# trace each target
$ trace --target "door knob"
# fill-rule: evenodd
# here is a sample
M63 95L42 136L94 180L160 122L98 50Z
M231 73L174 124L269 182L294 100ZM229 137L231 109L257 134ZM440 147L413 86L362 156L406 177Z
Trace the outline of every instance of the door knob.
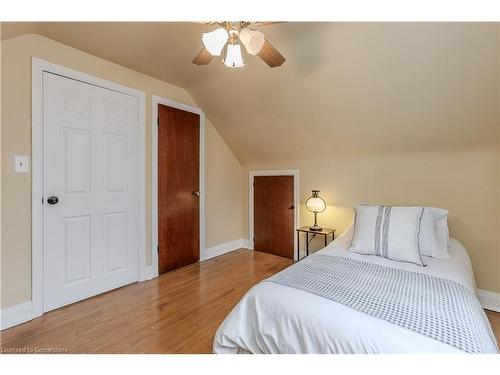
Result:
M200 191L193 191L193 193L192 194L198 197L200 196Z
M293 210L294 209L294 205L291 205L289 208L289 210Z
M51 205L53 205L57 204L59 200L58 197L54 196L50 196L47 200L47 203Z

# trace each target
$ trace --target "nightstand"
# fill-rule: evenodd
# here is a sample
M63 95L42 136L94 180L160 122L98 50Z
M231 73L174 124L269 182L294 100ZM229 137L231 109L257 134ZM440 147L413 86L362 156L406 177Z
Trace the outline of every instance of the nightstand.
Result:
M310 241L309 238L312 233L311 241L316 235L324 236L324 244L326 248L328 241L327 243L328 237L331 233L331 240L334 240L335 229L325 228L319 231L311 230L309 226L305 226L296 230L297 232L297 259L300 260L300 233L302 232L306 234L306 256L310 255L309 254L309 245Z

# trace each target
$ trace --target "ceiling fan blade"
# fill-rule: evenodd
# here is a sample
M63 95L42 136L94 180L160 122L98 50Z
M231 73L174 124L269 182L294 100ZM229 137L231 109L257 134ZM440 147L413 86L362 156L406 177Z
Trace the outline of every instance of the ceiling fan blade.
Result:
M257 54L262 60L272 68L282 65L286 60L267 40L265 40L260 50Z
M204 47L197 55L193 60L192 63L198 65L205 65L209 64L213 57Z

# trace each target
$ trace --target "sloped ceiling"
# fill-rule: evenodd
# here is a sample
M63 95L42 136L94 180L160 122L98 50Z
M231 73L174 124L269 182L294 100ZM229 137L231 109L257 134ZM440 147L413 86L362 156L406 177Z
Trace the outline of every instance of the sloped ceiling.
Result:
M201 47L201 33L214 27L194 23L2 23L2 39L25 33L37 33L92 54L185 88L206 114L241 162L247 164L287 160L376 153L397 153L470 147L495 141L498 118L498 28L494 23L282 23L261 28L269 40L287 59L283 66L271 69L256 57L246 56L244 69L228 69L215 59L207 66L195 66L190 62Z

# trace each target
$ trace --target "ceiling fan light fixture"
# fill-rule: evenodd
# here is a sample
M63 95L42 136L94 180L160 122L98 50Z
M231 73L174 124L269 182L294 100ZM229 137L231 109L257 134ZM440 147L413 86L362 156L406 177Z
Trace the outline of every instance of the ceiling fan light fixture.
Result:
M246 28L240 31L239 38L245 47L248 53L252 55L255 55L259 53L265 41L265 37L263 33L259 31Z
M245 65L243 60L241 44L243 45L249 55L257 56L271 68L279 67L286 61L285 57L278 52L268 41L263 33L257 30L248 28L252 26L264 26L267 24L272 24L277 22L227 21L214 21L207 23L212 26L217 25L221 27L207 33L203 33L202 40L204 46L200 52L193 58L192 63L196 65L205 65L209 64L213 56L221 56L221 62L226 66L232 68L237 68Z
M237 44L228 44L227 46L226 55L224 61L224 65L231 68L236 68L244 66L240 45L236 43Z
M220 56L221 53L228 39L228 33L226 29L222 28L220 28L208 33L203 33L202 40L206 50L213 56Z

